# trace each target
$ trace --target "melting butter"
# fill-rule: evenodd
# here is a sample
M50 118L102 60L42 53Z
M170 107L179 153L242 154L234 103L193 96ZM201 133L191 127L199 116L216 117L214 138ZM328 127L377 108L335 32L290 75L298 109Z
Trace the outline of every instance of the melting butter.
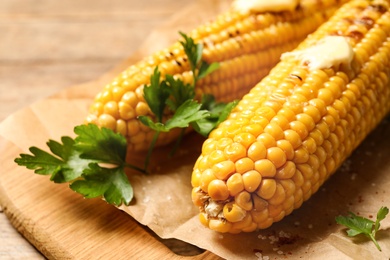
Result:
M300 60L303 64L307 64L310 70L323 69L331 68L333 66L337 66L342 64L350 66L352 60L354 55L353 49L346 37L340 36L326 36L320 41L315 45L305 49L297 51L289 52L282 54L281 59L283 60L291 57L295 59Z
M295 10L299 3L299 0L235 0L232 5L235 10L246 12L248 11L261 12L272 12L291 11Z

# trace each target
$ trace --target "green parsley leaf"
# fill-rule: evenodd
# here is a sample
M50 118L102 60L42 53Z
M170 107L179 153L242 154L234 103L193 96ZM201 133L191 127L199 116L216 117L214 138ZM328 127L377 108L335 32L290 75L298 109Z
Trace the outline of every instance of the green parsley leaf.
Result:
M127 205L130 203L133 197L133 190L125 173L123 167L107 168L100 167L97 163L90 163L89 168L84 170L83 174L84 180L77 180L70 185L71 189L81 194L86 198L94 198L102 196L108 203L119 206L123 203Z
M66 136L61 138L62 144L50 139L47 144L53 154L53 155L37 147L32 147L28 150L33 154L20 154L20 157L15 159L15 162L20 166L24 166L29 169L34 170L35 174L47 175L51 175L51 180L57 183L62 183L70 181L81 176L84 169L88 167L90 160L79 160L78 155L80 154L73 149L75 141L71 138Z
M170 90L168 86L165 81L160 82L160 77L161 73L159 72L158 67L156 67L153 74L151 75L150 80L151 84L144 87L143 91L145 100L153 113L157 118L159 122L162 122L163 115L166 105L166 103L170 95Z
M188 127L191 123L196 121L207 117L210 115L208 111L204 110L200 110L201 106L203 106L194 100L186 100L175 112L173 116L168 120L167 120L165 124L158 122L154 122L150 117L146 116L139 116L139 120L144 124L156 131L161 132L168 132L174 128L184 128Z
M389 212L389 208L385 207L381 207L378 212L377 214L377 218L375 223L375 227L374 234L374 236L379 229L380 227L380 221L382 221L386 217Z
M201 79L210 74L216 70L219 69L220 66L219 63L214 62L214 63L209 64L206 62L202 61L199 70L198 75L198 79Z
M215 128L228 117L234 107L237 105L238 101L234 101L229 103L217 103L214 96L210 95L204 95L202 98L202 108L210 112L210 116L196 121L191 124L195 131L202 135L202 136L207 137L211 131Z
M372 240L380 252L381 249L375 237L376 233L380 226L380 221L385 218L389 211L388 207L382 207L378 212L376 222L366 218L358 216L351 212L349 212L349 216L338 216L335 218L337 223L345 226L348 228L347 232L348 236L352 237L357 235L362 234L366 236Z
M75 139L75 143L74 148L81 152L80 157L84 159L92 159L96 161L120 165L124 163L126 158L127 146L127 142L125 138L120 134L113 131L107 128L100 128L94 124L90 124L86 125L79 125L74 128L74 132L78 135Z
M182 80L178 79L174 79L174 77L170 75L166 75L166 80L169 86L170 93L172 97L172 99L167 99L166 103L172 111L173 111L177 110L179 106L183 104L186 101L190 99L194 99L195 95L195 91L193 86L190 84L185 84Z
M179 32L180 34L184 39L184 41L180 41L180 42L183 47L187 57L188 58L191 69L194 72L196 70L199 63L201 61L203 49L203 45L201 44L195 44L194 40L192 38L181 32Z
M92 197L103 196L106 201L111 204L118 205L122 203L129 204L133 196L132 188L125 173L124 168L128 167L142 171L138 167L125 163L127 147L126 140L122 135L118 134L107 128L99 128L94 124L76 126L74 129L76 136L75 140L66 136L61 138L62 143L51 140L47 141L51 154L36 147L32 147L29 149L32 154L22 154L14 161L20 166L24 166L29 169L34 169L36 174L51 175L51 180L57 183L61 183L68 182L73 190L87 197ZM114 168L105 168L100 165L104 163L112 164Z

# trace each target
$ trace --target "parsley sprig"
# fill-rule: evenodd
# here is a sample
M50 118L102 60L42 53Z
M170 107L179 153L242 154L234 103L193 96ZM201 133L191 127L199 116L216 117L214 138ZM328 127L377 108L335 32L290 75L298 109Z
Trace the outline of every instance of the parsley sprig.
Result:
M146 156L143 168L130 164L126 162L127 142L125 137L107 128L100 128L94 124L75 126L74 131L76 138L65 136L61 138L61 143L50 139L47 143L50 153L34 146L29 148L30 154L22 154L14 161L20 166L24 166L38 174L45 175L51 175L50 179L56 183L69 183L70 188L88 198L102 197L110 204L118 206L122 204L129 205L133 198L133 189L125 172L126 167L143 173L147 172L153 149L161 132L168 132L175 128L182 128L181 134L172 151L173 154L179 145L186 128L192 126L196 131L205 136L214 128L227 117L236 102L228 103L217 103L212 95L203 96L201 102L195 100L195 90L196 82L219 68L218 63L209 64L201 59L203 48L203 44L195 44L193 39L184 34L180 33L183 38L182 45L187 56L193 77L193 82L188 84L170 75L165 75L165 79L161 79L161 74L156 67L150 79L150 85L144 86L144 97L155 117L140 116L139 120L155 131L150 147ZM174 114L169 118L164 119L164 113L168 109Z
M389 209L386 207L381 207L377 213L376 221L375 222L369 219L359 216L358 216L351 212L349 212L349 216L336 216L336 222L347 227L348 228L347 232L348 236L353 237L357 235L362 234L366 236L371 239L379 251L381 251L381 248L376 239L375 236L380 227L380 223L386 216L389 212Z
M75 134L77 135L75 139L65 136L61 138L61 142L50 140L46 143L52 153L50 153L36 147L32 147L28 150L33 154L22 154L14 160L19 166L24 166L38 174L45 175L51 175L51 180L56 183L70 183L70 188L88 198L102 197L109 203L115 205L119 205L123 203L129 205L133 197L133 190L125 172L125 167L129 167L140 171L144 170L126 163L126 157L127 145L125 137L106 128L99 128L94 124L76 126L74 129Z
M193 81L189 84L175 78L171 75L166 75L164 79L161 79L161 74L156 66L153 74L150 79L150 85L144 86L144 94L145 100L156 117L155 122L151 116L139 116L138 118L142 123L155 131L154 135L145 160L144 169L146 171L148 167L152 153L159 135L162 132L168 132L175 128L181 128L182 130L172 150L171 155L175 153L180 143L186 128L191 125L197 132L204 136L208 135L210 131L226 118L237 102L232 102L228 104L224 103L217 103L212 95L207 95L203 96L201 102L195 100L195 90L196 84L199 80L213 72L219 68L219 63L213 63L209 64L202 59L203 44L196 44L192 38L183 33L180 33L183 38L180 42L186 54L191 70L193 77ZM172 117L163 122L163 115L167 108L173 113Z

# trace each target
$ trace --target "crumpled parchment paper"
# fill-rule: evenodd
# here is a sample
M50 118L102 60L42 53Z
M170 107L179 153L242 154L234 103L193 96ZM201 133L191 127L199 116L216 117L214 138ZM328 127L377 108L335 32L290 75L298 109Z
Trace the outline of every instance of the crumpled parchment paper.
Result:
M176 238L210 251L226 259L254 259L268 256L272 259L365 259L390 259L390 216L383 221L381 230L377 236L383 252L378 251L372 242L363 237L348 238L344 228L336 224L334 218L351 211L365 217L375 218L377 210L382 206L390 206L390 122L385 120L366 140L331 178L302 207L268 229L250 233L232 234L220 234L205 228L198 221L198 209L192 204L190 179L193 165L201 149L202 138L193 134L187 135L180 151L172 158L167 158L167 148L156 149L152 163L153 170L150 176L132 172L129 177L135 191L135 201L129 206L118 207L130 215L140 223L147 226L162 238ZM10 117L1 124L0 135L26 151L32 145L42 147L49 138L57 140L64 135L73 136L73 127L83 122L95 94L117 73L134 61L157 49L166 46L176 38L178 30L186 31L211 18L228 7L228 2L220 0L199 1L174 17L170 23L164 25L158 30L152 33L140 50L117 68L95 81L69 89L29 107L21 114ZM132 154L129 159L142 158L143 154Z

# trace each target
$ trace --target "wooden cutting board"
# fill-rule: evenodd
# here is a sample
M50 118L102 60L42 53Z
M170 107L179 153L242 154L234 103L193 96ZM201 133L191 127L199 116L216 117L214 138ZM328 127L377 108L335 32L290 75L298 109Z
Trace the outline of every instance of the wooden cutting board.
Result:
M21 167L15 167L13 160L16 155L21 152L16 146L4 139L0 139L0 152L7 155L1 158L0 187L0 202L4 211L16 229L49 259L168 259L181 259L180 255L195 255L192 259L219 259L215 255L201 250L186 243L175 240L164 240L160 239L145 227L141 226L130 216L98 199L94 200L83 200L65 185L55 185L43 176L36 176Z

